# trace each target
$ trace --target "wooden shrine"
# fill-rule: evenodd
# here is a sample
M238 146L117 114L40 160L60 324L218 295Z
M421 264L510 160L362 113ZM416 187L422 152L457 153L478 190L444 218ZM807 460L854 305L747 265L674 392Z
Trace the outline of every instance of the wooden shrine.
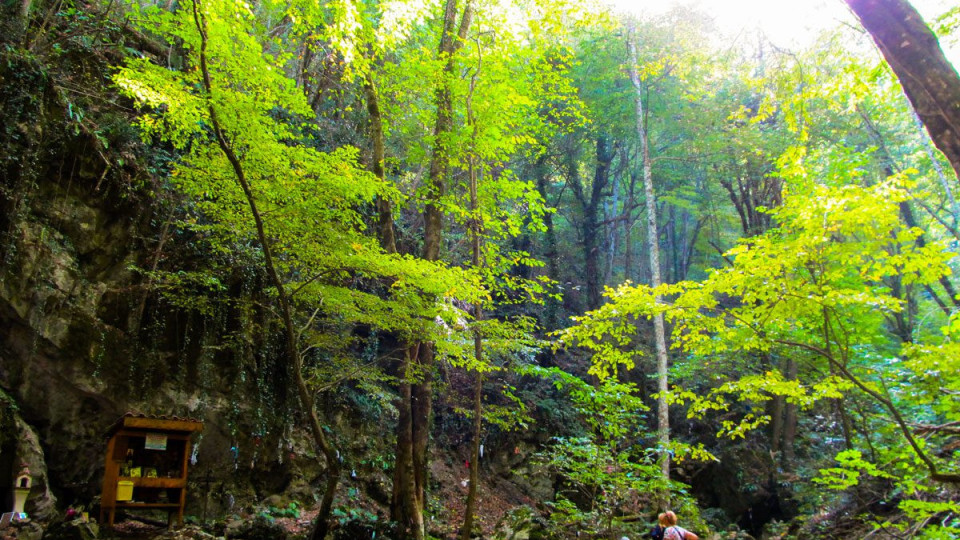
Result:
M172 525L175 514L178 526L182 526L187 487L188 466L191 453L191 435L202 430L203 425L201 421L171 417L152 417L127 413L111 428L107 447L100 516L100 522L112 528L117 509L168 511L168 526Z

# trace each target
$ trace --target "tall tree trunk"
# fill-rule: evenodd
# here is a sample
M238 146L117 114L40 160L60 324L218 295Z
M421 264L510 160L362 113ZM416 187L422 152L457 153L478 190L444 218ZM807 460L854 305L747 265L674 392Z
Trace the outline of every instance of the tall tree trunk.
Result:
M483 311L479 299L473 307L474 323L474 354L477 365L473 396L473 436L471 446L468 494L465 506L464 521L461 529L460 540L470 540L472 531L479 487L480 453L482 426L482 401L483 371L479 368L483 363L482 335L480 331L480 325L483 319ZM473 73L466 102L468 124L472 127L470 155L468 161L468 187L470 203L470 217L469 226L471 242L471 262L474 269L480 270L482 265L481 257L482 239L484 232L483 216L479 207L475 149L478 130L472 107L472 99L481 66L478 64L477 70Z
M596 139L595 169L594 178L588 194L582 181L576 156L573 152L567 154L566 165L569 183L581 209L582 219L580 226L582 252L584 261L584 278L587 294L586 309L591 310L599 308L602 300L602 282L600 266L601 252L601 226L599 216L603 192L609 181L609 169L615 151L609 150L609 143L606 136L601 134Z
M372 172L381 181L385 181L385 148L381 109L379 103L379 96L371 74L368 72L363 87L367 104L368 115L370 119L370 134L372 142ZM377 200L378 219L377 228L381 246L387 253L397 253L396 239L393 224L393 209L390 200L380 196Z
M32 0L21 0L20 7L20 12L19 14L22 21L23 28L26 29L28 25L29 21L29 17L32 5Z
M406 527L408 534L416 536L415 531L421 531L425 529L423 509L417 502L413 470L413 440L412 385L409 381L414 378L411 369L419 355L419 345L405 347L403 358L398 361L397 372L402 381L399 388L397 438L393 484L390 508L392 519ZM385 149L381 110L379 104L379 96L371 74L368 73L363 86L370 123L370 135L372 143L372 171L379 180L385 180ZM381 197L377 201L378 220L377 229L381 247L388 253L398 253L393 223L393 209L389 200Z
M434 144L429 167L428 200L424 212L424 243L422 257L428 261L438 261L440 257L443 224L441 203L449 170L448 138L453 129L452 79L456 76L456 56L469 30L473 16L472 0L467 0L457 29L458 0L446 0L442 31L438 56L445 61L444 74L435 92L437 115L434 130ZM422 343L417 347L419 354L412 359L418 363L416 372L422 379L411 384L410 399L410 449L400 449L400 443L407 444L407 439L399 431L397 457L409 455L412 476L407 481L413 485L393 485L393 517L415 540L422 540L425 536L426 487L428 480L428 450L432 412L432 385L435 351L432 343ZM409 521L414 515L402 515L394 512L415 505L421 518L418 523ZM406 426L398 425L398 430L405 430ZM404 500L412 496L413 502Z
M206 53L208 43L206 21L199 0L193 0L192 4L194 21L201 40L199 59L204 89L208 97L208 109L212 129L219 146L234 171L235 178L242 190L255 223L258 239L264 255L264 268L276 290L284 332L285 352L292 364L292 371L300 400L315 442L325 457L327 480L319 511L310 538L312 540L323 540L328 530L328 522L339 477L340 468L336 449L326 437L316 412L314 398L307 385L303 373L302 359L297 343L297 333L293 323L289 294L273 263L272 246L267 237L265 225L257 205L256 199L241 162L228 140L227 135L222 128L217 110L212 99L213 90Z
M956 174L960 175L960 110L957 106L960 101L960 78L952 64L945 57L936 36L925 23L917 11L905 0L845 0L870 34L884 57L898 78L907 96L938 149L946 155Z
M627 40L630 51L630 60L629 75L637 93L636 104L636 128L640 140L648 227L648 249L651 277L651 286L657 289L661 284L661 275L659 255L659 240L656 215L656 202L653 184L649 146L642 95L642 88L637 70L638 66L636 48L631 34ZM658 411L658 440L662 450L660 458L661 471L665 479L669 479L670 469L670 458L667 449L670 441L669 420L669 412L667 400L668 384L668 362L664 318L660 312L653 317L657 363ZM658 304L662 302L661 296L656 295L654 301Z
M797 404L788 402L785 406L782 451L783 451L782 462L784 470L792 472L796 456L795 447L798 424L798 408ZM791 356L786 359L785 375L787 381L795 381L798 376L798 365L795 359Z
M395 454L395 461L391 502L391 519L402 527L403 538L416 537L416 532L424 529L423 514L417 500L413 475L413 456L412 385L409 380L414 376L407 372L414 363L412 357L417 355L418 345L407 349L404 360L399 371L402 381L399 387L397 439L397 448Z
M616 257L616 253L620 243L620 229L616 223L620 211L619 207L620 203L620 183L619 173L616 173L612 181L612 197L608 204L605 205L607 209L605 218L606 222L610 223L607 236L607 243L606 260L603 283L605 285L613 282L615 278Z
M473 439L471 445L468 494L466 502L464 520L461 530L460 539L467 540L471 539L478 497L479 485L480 455L479 451L481 442L482 430L482 399L483 375L482 371L476 371L473 398L473 420L472 433ZM478 331L474 333L475 357L478 363L482 361L482 337ZM479 305L475 309L475 317L481 316Z
M609 182L609 176L611 162L614 152L609 150L609 143L606 137L602 135L596 139L596 161L593 182L591 186L589 198L583 201L584 213L582 228L585 263L585 276L589 309L596 309L600 307L602 300L601 245L602 236L600 219L601 200L603 196L603 191Z
M544 255L547 260L547 276L558 283L560 278L557 241L552 212L546 212L543 217L545 229L544 238L545 244ZM534 167L534 175L536 179L538 192L544 201L549 201L548 186L548 174L545 155L537 158ZM560 302L551 296L546 299L545 319L543 325L547 331L559 328Z
M473 398L473 437L471 448L468 494L466 502L464 520L460 536L461 540L469 540L472 533L479 483L480 458L479 454L482 426L482 398L483 372L477 368ZM469 159L469 185L471 221L472 266L478 270L481 266L481 240L483 232L482 216L479 210L475 157L471 155ZM474 354L478 367L483 361L482 336L478 328L474 329ZM474 307L474 322L479 325L483 319L483 312L479 302ZM468 118L471 124L474 123L472 109L468 97ZM475 139L477 132L477 128L474 124L473 133ZM471 83L471 95L474 87Z
M634 224L633 210L635 206L637 173L630 171L630 179L629 188L624 215L624 273L625 279L629 280L632 278L631 271L634 265L633 260L633 249L632 232Z
M776 396L767 403L767 413L771 419L770 428L770 446L771 452L775 455L779 455L782 450L782 441L784 425L784 408L785 400L781 399L775 399L780 396ZM765 370L769 369L774 366L769 352L761 353L763 361L760 366Z

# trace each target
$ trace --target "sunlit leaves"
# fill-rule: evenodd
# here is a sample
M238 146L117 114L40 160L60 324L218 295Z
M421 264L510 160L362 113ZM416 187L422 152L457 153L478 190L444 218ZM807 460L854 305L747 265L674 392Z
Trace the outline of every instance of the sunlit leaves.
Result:
M231 163L216 143L212 131L213 113L227 142L237 155L259 210L278 272L283 276L286 292L307 315L316 308L337 325L362 324L389 330L399 335L436 338L450 355L462 355L462 344L446 331L465 315L454 301L479 302L485 295L478 274L404 256L383 254L374 238L364 232L366 223L360 210L377 196L395 200L399 193L357 165L357 149L346 147L327 153L316 151L306 135L312 112L303 94L285 74L286 55L269 52L283 50L261 27L246 5L228 1L208 0L197 3L197 18L188 5L172 14L155 8L140 14L153 32L186 44L188 70L178 71L156 65L145 59L132 59L115 75L115 81L144 111L142 125L144 136L167 141L184 153L172 173L172 183L191 203L192 217L181 224L199 234L213 251L227 254L255 243L255 224ZM210 93L204 91L197 66L200 27L207 33L207 60L211 78ZM357 31L356 5L344 1L337 16L344 41ZM314 24L323 18L318 5L307 2L289 7L300 10L294 24ZM322 332L307 331L302 336L306 347L326 348ZM310 317L321 330L325 321Z
M817 483L834 490L844 490L858 484L863 476L891 479L895 477L881 470L872 463L863 459L862 455L859 451L849 450L841 452L835 457L839 467L820 469L820 475L812 480Z
M631 366L638 352L634 345L636 320L662 313L673 326L673 347L697 358L721 354L779 353L805 357L812 361L848 362L861 352L856 347L880 346L885 340L884 315L903 310L903 301L891 295L884 279L894 276L911 283L931 283L949 271L945 263L951 256L939 245L918 246L914 241L918 232L900 225L897 204L908 197L903 178L896 177L866 189L853 185L831 186L809 183L800 194L787 197L782 207L771 211L780 227L745 241L728 252L733 266L713 271L706 280L663 286L655 290L648 287L627 285L607 292L611 302L581 318L561 335L564 343L588 348L593 355L592 373L602 378L613 374L617 365ZM762 403L777 395L803 407L823 398L837 398L852 390L852 381L829 378L812 385L786 380L776 371L750 375L721 384L703 395L681 390L673 392L671 400L690 402L688 414L699 418L712 411L726 411L732 402ZM766 422L762 415L747 415L742 419L721 424L721 435L740 436ZM668 299L664 305L653 301L658 294Z

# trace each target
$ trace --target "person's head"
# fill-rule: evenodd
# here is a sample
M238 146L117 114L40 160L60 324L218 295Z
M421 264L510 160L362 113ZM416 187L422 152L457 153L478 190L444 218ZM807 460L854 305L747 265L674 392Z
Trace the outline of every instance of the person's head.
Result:
M667 511L658 515L658 519L659 523L662 527L668 527L675 526L677 522L677 517L675 513L671 511Z

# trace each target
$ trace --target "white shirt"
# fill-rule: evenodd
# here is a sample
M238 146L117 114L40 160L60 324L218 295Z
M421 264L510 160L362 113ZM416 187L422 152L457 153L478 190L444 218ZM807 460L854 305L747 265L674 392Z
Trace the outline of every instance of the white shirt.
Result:
M686 536L687 531L681 527L675 526L671 526L666 528L664 533L663 540L683 540Z

